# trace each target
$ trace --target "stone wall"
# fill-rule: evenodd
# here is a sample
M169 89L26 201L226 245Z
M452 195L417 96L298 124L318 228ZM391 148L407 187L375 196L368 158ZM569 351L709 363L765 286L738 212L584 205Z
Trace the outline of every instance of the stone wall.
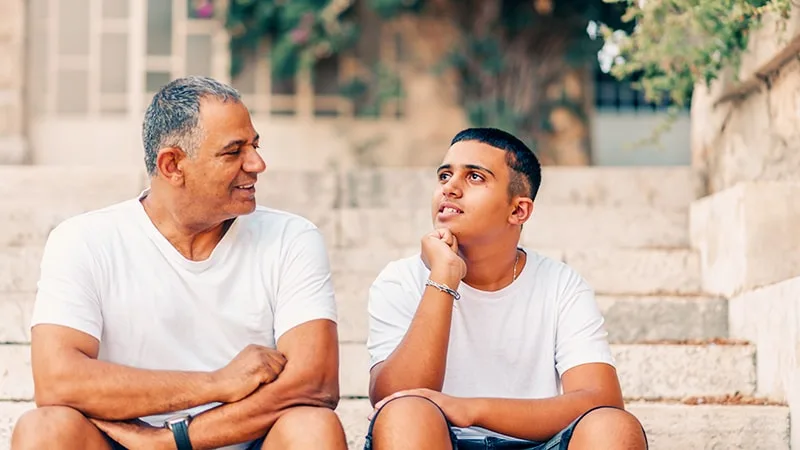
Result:
M19 163L24 161L26 157L26 143L24 137L24 99L23 95L24 83L24 55L25 41L24 37L25 11L25 0L1 0L0 5L0 163Z
M696 88L692 106L692 165L706 175L710 192L716 192L730 187L741 181L769 181L798 179L800 172L800 80L800 62L796 57L800 50L800 14L796 11L786 23L783 32L774 20L768 20L753 37L736 76L730 70L708 88L700 85Z

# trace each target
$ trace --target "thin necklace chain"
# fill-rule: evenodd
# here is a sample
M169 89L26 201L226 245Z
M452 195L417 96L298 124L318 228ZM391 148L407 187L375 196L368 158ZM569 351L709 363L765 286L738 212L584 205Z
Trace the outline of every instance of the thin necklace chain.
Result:
M513 271L513 275L512 282L516 280L517 276L517 266L519 258L519 249L516 249L515 253L516 253L515 263L514 264Z

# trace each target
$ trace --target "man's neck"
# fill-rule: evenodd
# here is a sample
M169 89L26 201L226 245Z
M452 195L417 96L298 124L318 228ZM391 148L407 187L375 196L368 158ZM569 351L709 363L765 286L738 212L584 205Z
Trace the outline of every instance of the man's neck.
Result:
M480 245L473 245L465 246L460 249L467 266L467 274L463 281L470 286L476 289L486 291L494 291L504 288L513 282L515 271L518 276L526 262L525 253L517 250L517 240L499 242L492 242Z
M181 202L170 198L166 194L151 191L141 202L146 213L156 228L185 258L195 261L200 261L208 258L233 222L229 220L217 223L207 223L188 216L184 213L191 211L191 206L181 207Z

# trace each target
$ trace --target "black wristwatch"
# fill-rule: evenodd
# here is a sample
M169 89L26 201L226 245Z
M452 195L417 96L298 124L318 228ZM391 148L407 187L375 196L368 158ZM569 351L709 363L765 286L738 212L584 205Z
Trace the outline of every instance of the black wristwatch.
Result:
M188 427L192 417L186 413L182 413L166 419L165 424L166 428L172 431L176 444L177 450L193 450L189 436Z

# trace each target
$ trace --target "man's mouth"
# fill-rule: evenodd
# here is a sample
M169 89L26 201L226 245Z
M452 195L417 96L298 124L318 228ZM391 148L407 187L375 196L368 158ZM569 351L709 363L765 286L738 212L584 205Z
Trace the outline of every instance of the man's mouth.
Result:
M247 190L252 189L254 188L254 184L248 184L244 185L240 185L235 187L237 189Z

